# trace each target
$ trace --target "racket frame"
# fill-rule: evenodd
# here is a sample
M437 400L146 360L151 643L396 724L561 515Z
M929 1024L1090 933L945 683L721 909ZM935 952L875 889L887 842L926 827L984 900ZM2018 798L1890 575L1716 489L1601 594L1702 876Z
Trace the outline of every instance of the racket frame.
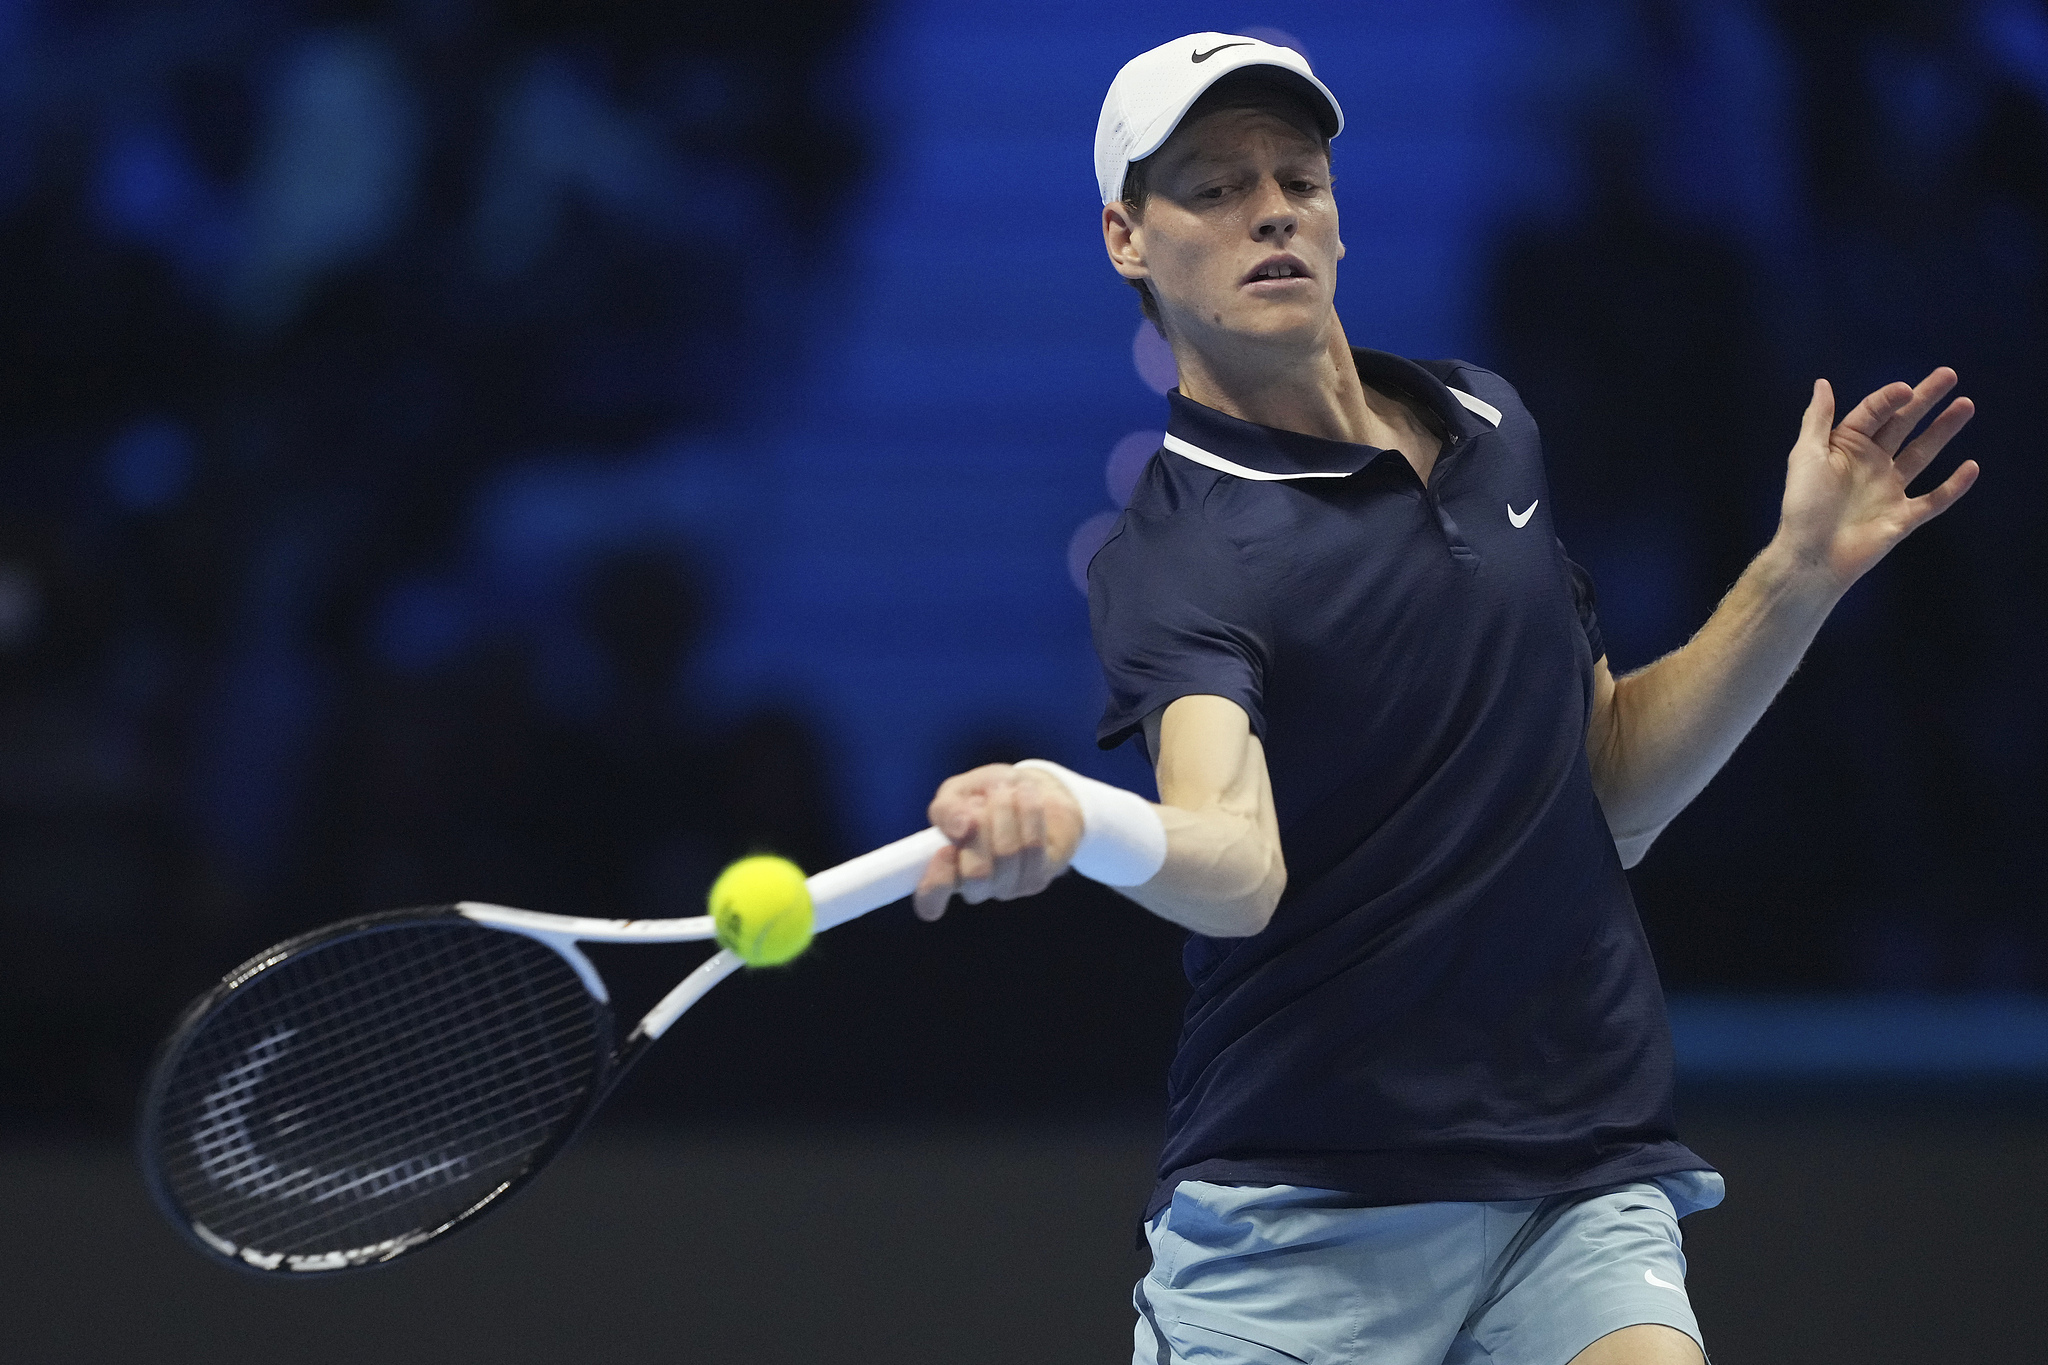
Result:
M557 915L474 901L364 914L289 938L245 960L185 1008L156 1052L141 1099L136 1152L150 1197L185 1240L214 1261L263 1278L315 1279L338 1273L379 1267L467 1226L528 1184L572 1143L633 1064L677 1019L744 963L722 947L690 971L621 1040L608 986L579 945L584 943L657 944L713 940L717 932L710 916L646 920L604 919ZM312 951L361 934L437 922L461 921L535 940L555 952L574 970L599 1014L592 1032L596 1042L592 1076L578 1107L519 1169L454 1217L439 1225L370 1247L311 1256L266 1252L238 1246L206 1228L184 1210L170 1189L158 1155L164 1101L178 1063L208 1017L250 981ZM936 829L928 829L806 878L813 905L814 932L821 932L908 896L932 854L948 842Z

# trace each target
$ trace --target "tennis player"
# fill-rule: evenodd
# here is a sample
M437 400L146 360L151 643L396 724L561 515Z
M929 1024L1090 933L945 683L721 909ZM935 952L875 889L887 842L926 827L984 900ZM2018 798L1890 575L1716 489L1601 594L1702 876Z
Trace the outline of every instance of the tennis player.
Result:
M1417 361L1351 345L1332 301L1344 250L1328 161L1342 111L1300 55L1247 37L1200 32L1136 57L1110 86L1094 146L1107 254L1170 344L1180 372L1165 439L1089 573L1092 626L1111 695L1098 737L1106 748L1141 735L1157 773L1158 805L1046 764L983 767L945 781L929 811L951 842L925 870L917 910L1035 894L1073 862L1186 929L1191 1000L1170 1081L1167 1135L1145 1224L1154 1266L1136 1288L1136 1361L1698 1365L1704 1350L1687 1295L1678 1219L1721 1199L1722 1179L1674 1132L1672 1055L1660 986L1623 874L1720 767L1776 694L1844 590L1975 481L1972 461L1922 497L1905 492L1973 413L1958 397L1906 442L1957 382L1951 370L1877 390L1836 425L1830 386L1817 381L1791 454L1777 532L1688 645L1618 680L1605 661L1591 582L1558 545L1534 420L1503 378L1463 361ZM1141 853L1106 872L1083 856L1106 841ZM1746 396L1701 393L1703 409Z

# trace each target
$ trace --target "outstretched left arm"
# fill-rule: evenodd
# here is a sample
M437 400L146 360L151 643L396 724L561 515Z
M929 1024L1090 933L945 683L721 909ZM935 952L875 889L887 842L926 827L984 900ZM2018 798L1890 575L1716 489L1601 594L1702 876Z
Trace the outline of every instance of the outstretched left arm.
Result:
M1952 505L1976 481L1978 465L1966 460L1940 486L1917 498L1904 491L1973 415L1971 400L1957 397L1902 451L1906 436L1955 387L1956 374L1944 366L1914 387L1896 382L1872 394L1836 426L1832 389L1818 380L1789 461L1779 529L1699 632L1685 646L1617 680L1602 659L1596 666L1594 705L1586 739L1594 784L1624 865L1633 867L1670 820L1700 792L1767 708L1844 592L1908 534Z

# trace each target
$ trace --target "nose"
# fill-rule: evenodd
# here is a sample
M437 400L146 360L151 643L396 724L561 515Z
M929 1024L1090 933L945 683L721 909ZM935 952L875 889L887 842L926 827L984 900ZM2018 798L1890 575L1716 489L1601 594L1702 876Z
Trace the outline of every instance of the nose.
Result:
M1299 219L1284 190L1277 181L1269 181L1263 187L1263 191L1254 206L1253 231L1255 238L1262 242L1283 243L1291 239L1297 230Z

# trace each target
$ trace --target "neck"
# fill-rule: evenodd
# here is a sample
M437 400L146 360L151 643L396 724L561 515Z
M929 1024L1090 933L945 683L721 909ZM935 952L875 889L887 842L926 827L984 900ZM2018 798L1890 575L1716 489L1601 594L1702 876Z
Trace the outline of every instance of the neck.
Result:
M1406 425L1407 415L1398 402L1366 387L1359 378L1343 326L1333 311L1322 336L1306 346L1251 342L1238 338L1201 339L1201 345L1171 326L1167 333L1178 366L1180 391L1189 399L1232 416L1267 427L1348 443L1388 446L1396 424Z

